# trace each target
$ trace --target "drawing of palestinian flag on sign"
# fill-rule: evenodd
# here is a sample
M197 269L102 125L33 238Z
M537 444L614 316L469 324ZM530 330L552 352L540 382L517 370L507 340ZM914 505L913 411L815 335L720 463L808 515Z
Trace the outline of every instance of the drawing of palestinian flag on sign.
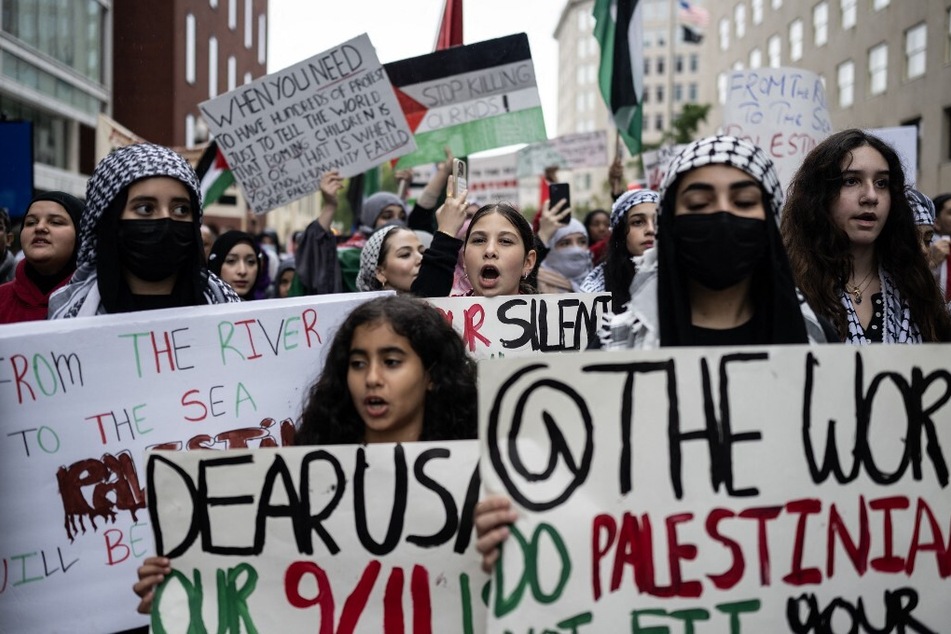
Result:
M384 65L417 144L417 151L399 158L397 169L441 161L445 156L444 147L449 146L455 156L466 156L475 152L520 143L542 141L547 138L527 35L523 33L465 46L454 47L418 57L402 60Z

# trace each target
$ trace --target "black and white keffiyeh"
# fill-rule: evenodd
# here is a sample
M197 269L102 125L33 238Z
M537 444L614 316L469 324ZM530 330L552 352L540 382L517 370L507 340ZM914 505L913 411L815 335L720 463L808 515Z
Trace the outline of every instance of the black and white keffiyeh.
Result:
M660 188L661 201L673 199L666 196L666 192L684 172L708 165L728 165L739 169L749 174L760 183L766 192L770 210L778 223L784 199L783 190L777 175L773 162L763 150L748 141L731 136L718 135L704 138L688 145L671 161Z
M936 211L933 201L919 191L910 187L906 187L905 192L905 196L911 208L914 215L914 221L916 226L931 226L935 224L936 216Z
M621 194L613 204L610 219L610 226L613 231L618 226L631 208L644 203L650 203L659 204L660 198L658 193L649 189L638 189L636 190L628 190Z
M879 275L881 286L884 313L882 317L883 326L882 343L922 343L922 338L918 328L911 316L910 308L901 295L890 276L883 268L879 267ZM846 310L848 329L847 343L855 345L867 345L872 343L866 336L852 302L852 296L843 290L839 299Z
M97 264L99 251L98 237L99 227L107 210L120 192L141 179L153 177L172 177L183 183L192 198L196 236L196 248L202 247L198 230L202 215L202 196L195 171L181 155L166 147L147 143L140 143L119 148L101 160L87 184L85 205L78 233L77 269L69 283L51 296L49 302L49 319L106 313L98 288ZM241 301L230 286L206 270L204 274L205 285L201 293L208 304Z
M400 227L402 225L390 224L382 227L373 233L367 240L360 254L360 266L356 281L357 288L361 291L370 291L382 289L382 285L376 277L376 271L380 264L379 260L383 244L386 237L391 231Z

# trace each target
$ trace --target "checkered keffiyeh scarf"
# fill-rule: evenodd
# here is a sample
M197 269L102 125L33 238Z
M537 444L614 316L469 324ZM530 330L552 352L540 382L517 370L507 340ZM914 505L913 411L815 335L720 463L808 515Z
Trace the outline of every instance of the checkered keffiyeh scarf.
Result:
M762 185L766 191L769 204L775 220L778 222L784 200L783 191L773 163L763 150L747 141L730 136L719 135L704 138L686 146L682 152L674 158L667 171L659 191L661 200L665 199L667 190L674 184L682 173L701 167L714 164L732 166L749 174Z
M373 233L368 239L360 254L360 266L356 282L357 290L364 291L380 290L382 286L375 276L377 268L380 264L379 259L383 244L386 237L391 231L400 227L400 225L390 224L382 227Z
M97 289L98 228L106 211L119 193L135 182L149 177L169 177L177 179L185 185L195 205L195 223L200 225L202 213L201 205L202 197L197 177L193 169L183 157L169 148L147 143L140 143L119 148L100 161L87 185L85 207L80 224L78 238L77 269L69 283L51 296L49 304L49 319L105 313ZM207 303L224 303L240 300L231 288L216 276L208 272L206 287L203 294Z
M920 225L929 226L935 224L936 212L933 201L919 191L910 187L906 187L905 192L905 196L913 212L915 225L922 226Z
M881 283L884 310L882 339L882 343L922 343L922 338L917 326L912 319L909 306L904 300L889 274L880 267L879 272ZM840 301L846 309L848 325L848 334L846 342L855 345L867 345L871 343L866 336L852 302L852 296L843 290L840 296Z
M649 189L640 189L638 190L628 190L621 194L613 204L610 219L610 226L613 231L617 227L630 209L642 203L652 203L659 204L660 198L658 193Z

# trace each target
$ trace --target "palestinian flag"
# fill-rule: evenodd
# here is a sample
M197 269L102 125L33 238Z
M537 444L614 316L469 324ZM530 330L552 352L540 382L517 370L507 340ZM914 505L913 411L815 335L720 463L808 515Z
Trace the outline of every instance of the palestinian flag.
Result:
M444 147L449 146L455 156L466 156L479 151L520 143L530 143L547 139L544 122L527 35L523 33L465 46L459 46L384 65L410 128L414 132L417 150L400 158L396 167L401 168L442 161L445 156Z
M216 141L212 140L203 153L196 168L196 172L199 180L204 207L213 204L221 197L225 190L235 182L234 176L227 163L223 154L218 147Z
M641 99L643 92L643 38L642 13L639 0L595 0L593 13L596 23L594 34L601 47L601 58L599 70L599 84L603 98L612 115L621 137L632 154L638 154L641 149L642 116Z

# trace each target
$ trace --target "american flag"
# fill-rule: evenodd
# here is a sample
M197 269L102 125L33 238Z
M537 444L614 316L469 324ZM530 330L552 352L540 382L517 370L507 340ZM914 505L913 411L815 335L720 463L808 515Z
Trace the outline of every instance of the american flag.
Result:
M679 17L681 22L703 28L709 24L710 16L709 12L705 9L701 7L691 3L687 0L678 0L679 8Z

